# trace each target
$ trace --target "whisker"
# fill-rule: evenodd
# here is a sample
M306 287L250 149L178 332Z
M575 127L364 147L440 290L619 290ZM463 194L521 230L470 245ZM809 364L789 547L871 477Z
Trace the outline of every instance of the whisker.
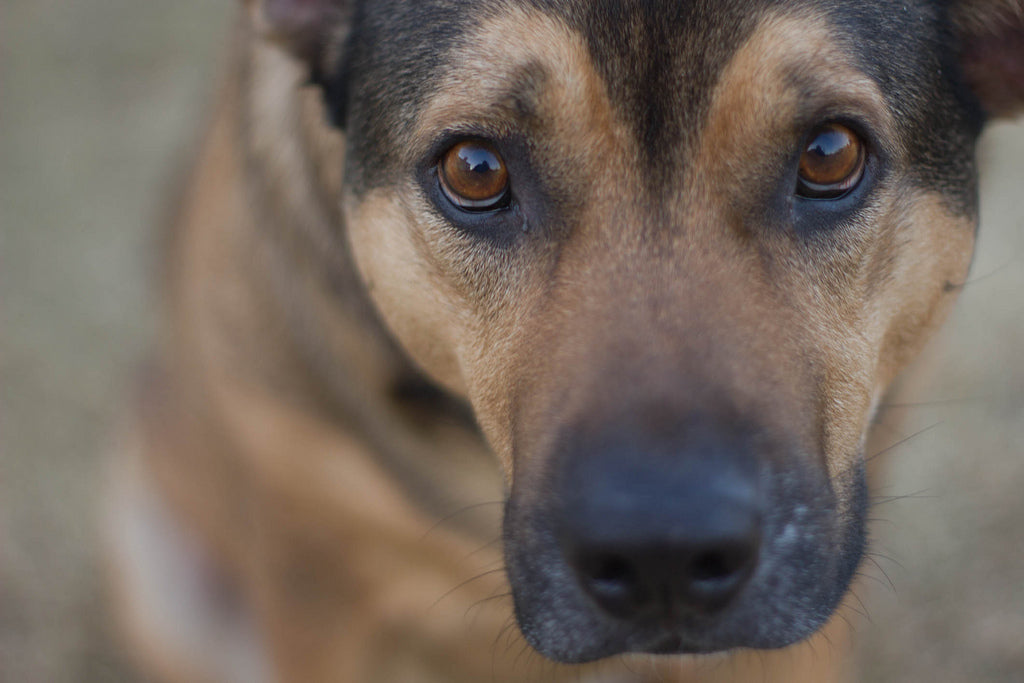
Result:
M469 615L472 610L482 608L486 603L511 597L512 595L511 591L504 591L494 594L476 601L467 608L463 619L469 619Z
M879 406L879 411L895 408L914 408L935 407L951 405L962 405L997 399L1000 398L994 394L979 394L977 395L922 401L898 402L890 402L884 403Z
M878 561L878 558L888 561L895 565L900 569L905 571L906 568L897 560L885 554L875 551L871 551L864 554L865 559L870 560L882 573L892 586L893 590L896 591L895 586L884 569Z
M486 550L499 543L503 540L501 536L499 536L482 545L468 554L463 557L462 560L467 560Z
M461 582L441 595L428 609L428 611L433 609L443 600L458 590L477 580L499 572L504 572L505 570L503 562L502 565L496 568L484 571L469 578Z
M859 608L852 605L848 602L846 606L847 608L852 610L864 618L870 623L874 623L869 614L867 607L856 591L851 589L850 592L850 596L857 601ZM848 619L847 622L853 628ZM845 616L840 613L840 616Z
M533 651L532 650L529 645L530 644L523 639L522 645L519 651L513 661L511 665L511 669L515 670L518 666L520 661L523 656Z
M508 630L510 628L515 624L515 617L511 613L507 618L504 625L497 634L491 646L491 658L492 680L496 680L497 676L497 651L498 643Z
M947 283L947 288L951 290L961 290L987 280L1002 272L1008 268L1015 267L1024 252L1018 252L1002 264L984 274L969 278L962 283Z
M510 614L506 621L504 626L498 632L492 645L492 662L497 655L497 648L503 637L506 637L506 650L510 645L508 640L507 640L509 632L516 624L515 618L514 614Z
M928 493L929 489L922 489L922 490L908 494L885 496L878 496L872 497L869 504L872 509L882 505L908 499L933 499L938 497Z
M876 575L875 574L862 571L858 571L854 575L860 579L870 580L875 582L881 586L888 589L892 589L891 583Z
M942 424L942 420L930 425L883 448L866 459L866 462L870 462L882 455L889 452L898 447Z
M869 527L875 527L881 524L886 524L891 526L896 527L896 523L892 520L886 517L871 516L866 518L866 521Z
M483 507L498 505L504 505L504 501L501 500L497 501L485 501L467 505L452 512L444 516L438 520L425 531L420 540L424 540L434 531L440 526L460 515Z

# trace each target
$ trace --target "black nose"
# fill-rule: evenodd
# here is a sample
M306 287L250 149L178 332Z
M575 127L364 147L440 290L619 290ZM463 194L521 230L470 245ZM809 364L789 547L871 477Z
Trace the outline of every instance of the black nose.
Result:
M681 617L687 614L709 614L724 608L744 587L757 565L762 532L757 468L750 458L706 445L675 452L642 453L632 448L603 448L597 453L577 453L564 472L559 539L562 550L581 587L605 613L620 619Z

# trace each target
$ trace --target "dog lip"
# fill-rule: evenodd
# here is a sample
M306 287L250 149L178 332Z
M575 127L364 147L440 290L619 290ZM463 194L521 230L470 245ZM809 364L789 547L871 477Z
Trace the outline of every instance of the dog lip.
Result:
M686 635L675 632L669 632L652 637L650 644L634 650L625 650L617 654L627 654L631 652L639 654L664 655L695 655L710 654L723 651L721 647L702 646L687 638Z
M669 634L662 637L643 650L650 654L684 654L689 653L684 646L682 637L676 634Z

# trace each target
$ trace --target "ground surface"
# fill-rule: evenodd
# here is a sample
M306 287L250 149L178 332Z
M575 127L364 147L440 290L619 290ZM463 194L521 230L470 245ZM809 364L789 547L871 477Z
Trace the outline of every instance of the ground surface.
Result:
M132 680L107 634L98 587L95 517L101 490L101 453L135 366L154 326L152 289L156 225L164 192L203 115L233 1L138 2L134 0L4 0L0 9L0 449L0 681L92 682ZM912 405L888 409L890 441L932 427L887 454L881 496L919 495L879 504L874 513L877 559L889 579L867 580L858 593L872 619L856 624L860 680L941 683L1024 681L1024 321L1024 125L1000 127L986 138L985 222L973 277L951 322L895 401Z

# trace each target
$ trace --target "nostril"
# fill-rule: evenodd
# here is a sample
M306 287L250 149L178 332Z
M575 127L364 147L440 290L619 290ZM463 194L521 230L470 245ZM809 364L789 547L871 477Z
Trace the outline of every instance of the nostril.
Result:
M592 581L610 584L629 584L634 582L635 574L626 559L620 556L611 555L600 556L591 562L592 566L588 572Z
M738 541L690 545L659 540L645 547L633 547L625 553L616 549L596 549L576 553L574 565L581 587L607 614L624 619L636 618L653 610L669 612L679 609L700 612L714 611L722 607L736 595L751 575L756 564L757 544Z
M757 545L736 545L707 550L695 554L686 566L683 581L678 585L682 588L685 602L698 609L715 609L721 607L735 595L750 576L756 563Z
M743 569L750 559L751 553L747 548L729 548L708 551L698 554L691 562L689 568L689 575L694 581L709 582L731 578Z
M623 555L612 553L598 553L580 559L577 565L586 590L599 605L611 614L622 617L630 616L641 610L648 600L641 579L636 567Z

